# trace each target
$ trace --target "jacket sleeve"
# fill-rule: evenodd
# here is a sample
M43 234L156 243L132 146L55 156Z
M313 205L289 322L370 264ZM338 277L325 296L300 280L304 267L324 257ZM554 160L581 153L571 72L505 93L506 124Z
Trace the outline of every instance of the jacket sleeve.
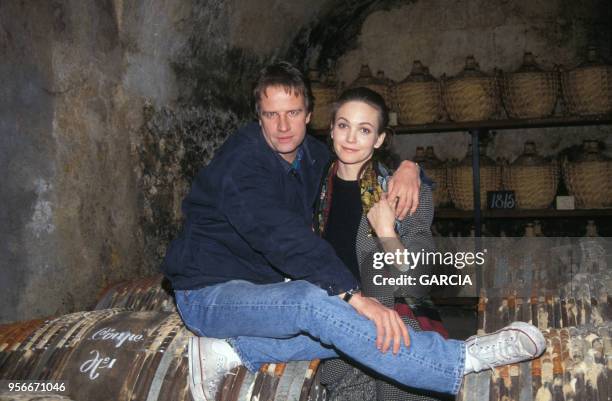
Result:
M407 265L398 266L385 264L379 271L375 267L375 254L385 252L381 241L385 239L378 239L374 241L362 241L359 250L361 254L361 263L360 268L364 293L375 298L388 307L392 307L396 296L420 298L429 294L430 290L429 286L420 286L419 281L420 275L431 274L431 266L425 265L417 265L412 269ZM433 238L430 229L433 218L433 205L431 187L423 182L419 192L419 205L415 213L401 221L397 229L400 241L408 253L419 253L434 250ZM414 281L415 285L394 285L382 282L382 278L392 278L396 279L409 277ZM382 262L379 258L378 263Z
M420 190L419 199L419 206L414 214L405 218L400 224L399 229L399 234L401 242L409 253L417 253L434 251L435 247L431 230L434 210L431 186L427 183L423 183ZM435 271L435 267L421 263L416 265L413 269L403 269L403 274L407 274L416 278L416 282L419 283L419 277L425 274L432 275ZM413 285L415 286L402 286L399 292L404 296L421 297L428 295L430 288L429 286Z
M331 296L359 286L358 282L337 256L330 244L315 234L310 226L304 222L304 217L292 211L283 201L282 191L275 179L277 172L256 157L246 160L237 160L223 180L219 207L232 226L254 250L262 254L270 264L290 278L308 281L327 291Z

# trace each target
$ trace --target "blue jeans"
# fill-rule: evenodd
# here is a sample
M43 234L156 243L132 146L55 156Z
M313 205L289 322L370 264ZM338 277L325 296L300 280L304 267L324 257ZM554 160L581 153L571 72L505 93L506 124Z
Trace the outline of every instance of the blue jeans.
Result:
M416 332L409 329L411 342L409 348L402 344L399 354L383 353L375 346L376 332L374 323L357 313L354 308L336 296L330 296L322 289L305 281L258 285L240 279L196 290L175 290L178 309L187 327L199 336L229 339L244 365L251 371L257 370L262 364L304 360L346 357L404 385L435 391L455 394L459 391L463 376L465 348L464 342L455 340L445 340L436 332Z

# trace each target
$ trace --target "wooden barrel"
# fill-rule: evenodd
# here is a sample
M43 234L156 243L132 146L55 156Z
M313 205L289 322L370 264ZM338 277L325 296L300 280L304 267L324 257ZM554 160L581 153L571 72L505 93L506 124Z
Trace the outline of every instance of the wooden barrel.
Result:
M481 296L478 311L479 333L492 332L501 328L514 321L523 321L531 323L542 330L554 328L560 329L575 326L597 326L612 320L612 311L610 305L610 295L603 299L594 296L561 294L559 296L547 295L548 296L518 297L513 296L488 298Z
M543 332L547 342L547 349L542 356L534 360L502 367L489 371L466 375L460 393L457 398L458 401L496 401L500 400L513 401L607 401L612 394L612 343L611 339L612 325L609 321L606 325L598 327L589 326L560 329L550 329Z
M95 309L121 308L136 311L159 311L176 312L176 308L172 293L171 285L161 274L144 278L125 281L110 286L103 290Z
M132 312L114 309L69 314L43 323L20 342L0 354L0 380L42 380L65 381L67 396L77 400L97 400L118 399L158 400L167 399L186 400L190 398L187 382L187 364L185 352L189 332L185 328L177 314L164 312Z
M234 373L226 376L219 398L220 401L241 400L264 401L286 401L293 400L322 401L327 399L325 389L320 385L317 373L319 361L302 361L283 364L266 364L256 373L252 373L242 366L236 369Z
M66 392L61 395L77 400L95 401L100 400L192 400L188 383L187 341L192 334L186 329L177 313L167 312L136 312L117 309L75 313L44 322L25 322L20 329L18 324L0 326L0 337L3 341L0 353L0 380L49 380L65 382ZM304 400L324 399L324 392L316 382L315 374L319 362L295 362L287 364L267 365L254 375L240 367L236 375L227 375L222 394L222 400L250 399L267 400L295 399ZM9 333L19 333L13 336Z

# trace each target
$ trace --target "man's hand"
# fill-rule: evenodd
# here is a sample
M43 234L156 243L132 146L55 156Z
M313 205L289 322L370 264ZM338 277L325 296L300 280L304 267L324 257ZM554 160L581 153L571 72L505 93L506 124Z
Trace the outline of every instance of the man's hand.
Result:
M396 217L400 219L404 219L408 213L413 214L416 210L418 206L420 183L420 172L417 164L409 160L405 160L400 165L396 172L391 178L388 185L388 194L389 202L393 205L396 199L398 199L395 209Z
M409 332L401 318L397 312L384 306L374 298L364 297L357 293L352 296L349 303L355 308L358 313L374 322L377 334L376 345L383 353L387 352L392 342L393 344L393 354L397 354L400 349L402 338L406 347L409 347L410 343Z

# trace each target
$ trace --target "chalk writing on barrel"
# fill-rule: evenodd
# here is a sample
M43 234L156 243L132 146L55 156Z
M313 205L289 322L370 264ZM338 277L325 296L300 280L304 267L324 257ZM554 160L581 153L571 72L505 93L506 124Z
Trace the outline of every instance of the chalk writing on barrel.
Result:
M95 354L93 358L86 361L80 366L80 371L83 373L88 373L89 380L95 380L101 375L96 371L99 369L112 369L116 361L116 357L112 359L108 357L101 357L99 352L96 350L92 350L89 354Z
M115 347L118 348L122 346L126 341L131 342L138 342L143 340L143 335L139 334L138 335L134 334L129 331L124 331L120 332L113 328L106 327L96 332L91 336L90 340L106 340L115 341Z

